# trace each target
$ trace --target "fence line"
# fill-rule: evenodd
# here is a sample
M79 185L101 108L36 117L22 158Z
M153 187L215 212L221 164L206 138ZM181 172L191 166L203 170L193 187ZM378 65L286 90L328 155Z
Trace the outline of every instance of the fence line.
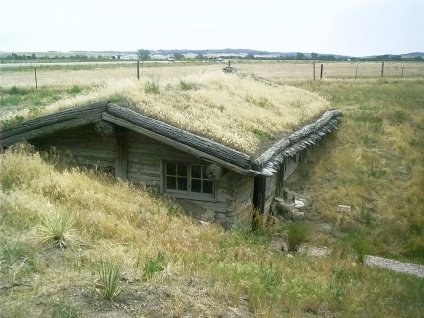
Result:
M137 61L107 65L98 63L68 64L57 66L29 66L1 67L0 87L23 86L34 86L35 75L39 85L49 85L90 84L107 80L136 79L144 76L157 79L182 76L222 70L227 63L207 62L157 63L158 62L144 63L137 69ZM424 77L424 62L330 62L318 61L296 62L277 62L271 61L253 62L232 60L230 65L236 68L239 73L253 74L273 80L307 80L330 79L379 78Z

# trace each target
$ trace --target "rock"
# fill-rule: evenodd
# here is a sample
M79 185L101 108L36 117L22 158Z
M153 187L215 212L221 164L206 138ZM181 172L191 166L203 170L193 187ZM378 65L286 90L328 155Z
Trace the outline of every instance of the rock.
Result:
M295 205L294 203L278 202L277 205L278 210L282 211L283 212L289 212L295 209Z
M207 222L211 222L215 221L215 212L211 210L207 210L202 216L202 220L203 219Z
M290 190L288 190L290 189L286 187L284 188L283 189L283 196L285 200L286 201L290 202L294 202L295 194L295 192Z
M274 202L279 203L280 202L284 202L284 199L280 197L274 197Z
M301 212L297 210L293 210L289 212L289 218L292 220L301 220L305 219L305 215L304 212Z
M304 200L300 199L295 199L294 202L296 208L299 209L304 209L305 207L305 205Z

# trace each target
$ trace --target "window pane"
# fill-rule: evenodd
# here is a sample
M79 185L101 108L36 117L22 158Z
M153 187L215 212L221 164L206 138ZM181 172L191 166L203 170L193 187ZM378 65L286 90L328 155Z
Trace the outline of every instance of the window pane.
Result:
M177 170L178 176L187 176L187 164L185 163L177 163Z
M166 179L166 187L167 189L171 189L175 190L177 189L176 186L176 177L169 177L169 175Z
M191 177L194 178L196 178L200 179L201 177L201 170L202 166L201 165L197 165L193 164L192 167L192 173Z
M203 193L212 194L213 194L213 182L209 180L204 180L203 183Z
M187 178L185 177L178 177L178 190L185 191L187 191Z
M167 175L171 175L175 176L176 174L176 163L172 162L167 162L166 165L166 173Z
M192 192L201 193L201 180L195 179L192 180L191 190Z
M206 172L207 167L208 166L204 165L202 167L203 172L202 170L203 174L202 172L202 177L205 179L209 179Z

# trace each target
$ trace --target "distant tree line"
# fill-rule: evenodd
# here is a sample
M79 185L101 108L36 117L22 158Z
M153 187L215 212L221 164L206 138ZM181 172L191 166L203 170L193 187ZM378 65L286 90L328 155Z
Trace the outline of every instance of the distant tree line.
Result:
M14 53L1 58L2 61L52 61L56 60L67 61L79 61L106 60L112 58L108 56L98 55L97 57L93 56L88 56L84 54L68 55L40 55L38 56L34 53L27 55L23 54L21 55Z
M415 56L407 57L400 55L381 55L370 57L352 57L327 54L309 53L302 53L300 52L282 55L274 54L276 56L269 56L271 53L267 56L263 56L264 52L259 52L249 51L249 53L244 56L232 54L230 55L220 55L219 57L223 59L232 60L236 59L241 60L311 60L334 61L418 61L424 61L423 57L419 55ZM108 55L88 56L84 54L69 55L55 54L38 56L34 53L29 55L13 53L1 58L1 62L22 61L100 61L114 59L121 59L121 54ZM139 60L146 61L151 59L149 50L139 49L136 53ZM171 59L176 60L183 60L187 59L181 50L177 50L175 51L169 51ZM212 59L202 52L197 54L194 58L196 60Z
M424 59L422 56L408 57L404 57L401 55L383 55L371 57L357 57L337 56L329 54L319 54L315 53L305 54L300 52L292 55L283 55L271 57L256 56L252 54L247 54L245 57L232 55L228 56L221 55L220 58L228 59L263 60L310 60L333 61L424 61Z

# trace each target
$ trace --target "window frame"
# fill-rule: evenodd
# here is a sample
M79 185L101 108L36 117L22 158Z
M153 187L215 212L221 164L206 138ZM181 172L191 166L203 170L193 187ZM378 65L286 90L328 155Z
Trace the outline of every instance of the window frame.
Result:
M163 160L162 165L162 179L163 192L174 196L180 198L205 200L208 201L216 201L216 182L208 178L204 174L204 167L207 167L207 165L203 163L197 162L191 162L179 160ZM168 190L167 179L168 176L179 178L178 171L176 171L176 175L168 175L167 170L168 163L175 164L178 166L178 164L183 164L187 166L187 190L169 189ZM201 191L203 191L203 181L207 180L211 182L212 193L196 192L192 191L192 180L201 180ZM199 165L201 168L201 176L193 178L192 173L193 169L192 168L193 165ZM183 174L181 178L185 177ZM178 181L175 183L178 184Z

